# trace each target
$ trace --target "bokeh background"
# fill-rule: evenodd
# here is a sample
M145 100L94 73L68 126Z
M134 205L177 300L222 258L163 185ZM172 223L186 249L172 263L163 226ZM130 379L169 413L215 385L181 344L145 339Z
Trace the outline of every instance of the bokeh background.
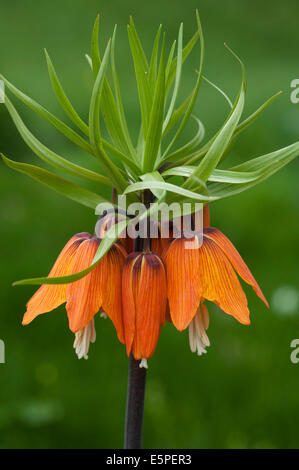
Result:
M144 444L147 448L298 448L299 394L299 365L291 362L291 340L299 337L298 274L299 201L298 160L270 179L247 192L211 206L212 223L229 236L253 271L271 305L269 312L246 285L251 311L252 325L246 328L211 305L209 335L212 345L205 357L198 357L189 351L187 332L178 334L170 324L164 328L154 357L150 360L146 396ZM97 12L102 14L101 33L102 47L111 34L114 24L118 24L117 60L124 101L131 130L135 134L140 120L126 30L129 15L133 15L148 55L157 26L162 22L167 34L168 47L175 38L181 20L185 26L185 39L189 39L195 30L195 7L199 8L206 39L206 76L224 88L233 100L240 82L240 68L222 45L226 41L244 60L248 76L248 95L244 116L248 115L279 89L285 92L235 143L226 165L263 154L292 143L299 138L299 106L290 102L290 81L299 77L298 49L299 45L299 3L295 0L250 1L172 0L141 2L134 0L63 0L40 1L34 0L1 1L0 32L0 71L13 83L59 116L63 117L51 89L43 53L44 46L49 51L64 86L80 114L87 117L92 78L84 54L89 51L91 29ZM128 360L110 322L96 318L97 340L91 347L88 361L78 360L72 347L73 336L68 329L64 307L38 319L27 327L20 326L25 304L34 291L34 287L11 287L13 280L47 274L60 250L72 234L82 231L92 231L96 220L93 212L64 198L0 164L0 216L1 238L0 289L0 337L6 344L6 364L0 364L0 448L122 448ZM92 158L77 149L31 111L13 99L29 128L46 144L62 155L92 167ZM228 112L227 102L214 90L203 82L196 107L196 114L205 122L208 138L220 126ZM2 103L0 107L0 151L18 161L41 163L23 143ZM186 95L194 80L199 57L198 48L191 56L185 68L181 99Z

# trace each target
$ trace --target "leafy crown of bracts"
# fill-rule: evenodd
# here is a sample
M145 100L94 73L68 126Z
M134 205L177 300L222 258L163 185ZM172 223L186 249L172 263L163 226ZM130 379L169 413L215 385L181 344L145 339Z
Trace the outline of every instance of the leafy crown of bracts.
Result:
M101 58L99 47L99 15L96 19L92 34L91 56L85 55L95 77L89 105L89 123L83 121L69 100L60 82L48 53L45 51L49 75L54 92L63 110L76 127L76 131L17 88L1 75L7 90L52 125L75 145L98 160L101 171L94 171L83 167L64 158L40 142L27 127L9 98L5 95L5 106L24 141L36 155L46 163L67 174L115 188L119 194L126 194L128 202L138 201L143 190L150 190L155 197L157 209L161 203L209 203L245 191L270 176L296 157L299 152L299 142L225 170L217 168L226 156L235 137L249 126L272 102L280 93L275 94L246 119L241 120L245 101L246 87L245 69L239 58L228 48L241 65L242 75L241 85L234 102L230 102L225 93L203 76L204 52L204 41L199 16L196 11L197 30L187 44L183 46L183 24L180 25L177 41L173 43L167 55L164 36L161 25L155 37L150 60L146 56L132 19L128 26L128 34L138 91L141 119L140 129L137 144L132 141L124 110L115 60L116 26ZM29 164L12 161L2 154L3 161L10 167L29 176L73 200L93 209L100 203L107 201L104 197L43 168ZM198 117L192 114L202 79L206 80L223 94L230 106L230 112L222 126L212 138L202 145L205 133L204 126ZM68 276L53 278L44 277L19 281L15 284L64 284L80 279L92 270L117 239L108 232L101 243L90 267L78 273ZM177 104L182 77L183 64L198 41L200 45L200 59L193 90L181 104ZM191 119L195 120L197 128L196 135L182 146L178 146L179 139ZM118 233L122 233L130 219L119 222ZM109 141L103 137L103 125L108 132ZM182 184L175 183L177 175L184 178Z

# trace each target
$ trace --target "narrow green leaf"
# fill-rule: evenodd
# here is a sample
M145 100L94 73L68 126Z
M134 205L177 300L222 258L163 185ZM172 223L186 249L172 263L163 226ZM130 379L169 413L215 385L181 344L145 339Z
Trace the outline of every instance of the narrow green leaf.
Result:
M164 137L175 125L178 121L183 115L188 107L192 99L193 94L192 92L178 108L174 110L168 124L163 133Z
M159 172L155 171L155 172L148 173L141 176L142 181L156 181L165 182L163 177L162 176ZM161 200L165 197L166 193L166 191L164 190L156 189L151 187L150 189L157 199Z
M210 85L218 91L225 99L229 105L232 110L233 106L233 105L230 99L226 93L219 87L216 84L209 80L204 76L202 78Z
M258 176L251 182L235 185L223 183L211 183L207 186L209 190L214 197L222 198L234 195L249 189L272 175L299 155L299 142L298 142L287 147L271 153L248 161L240 165L235 166L231 171L246 171L255 173Z
M78 115L64 91L56 73L54 67L46 49L45 48L45 53L47 62L48 70L53 89L58 101L62 108L72 121L84 134L89 135L88 126L84 122Z
M282 94L282 91L279 91L271 97L253 113L238 125L234 134L234 138L236 136L246 128L258 118L276 98Z
M116 30L116 24L115 27L112 38L111 47L111 63L113 78L114 86L116 97L116 105L119 116L121 132L125 139L127 147L134 159L138 161L135 149L134 149L129 132L122 101L119 83L118 77L116 69L115 58L115 52ZM113 121L116 119L112 116ZM123 146L125 151L127 149Z
M109 158L105 152L103 146L100 129L100 105L106 69L108 62L110 51L110 41L109 41L96 79L94 85L90 102L89 119L89 128L91 144L99 159L112 179L115 186L119 192L123 191L127 185L126 181L117 167Z
M33 165L13 161L9 159L2 154L0 154L4 162L8 167L25 174L37 181L72 200L73 200L85 206L95 209L99 203L106 201L106 199L90 191L46 170Z
M175 50L176 45L176 41L175 39L171 47L168 58L166 66L165 75L165 79L167 84L168 82L170 71L171 69L172 71L173 66L172 61L173 63L173 58Z
M95 80L98 74L101 63L99 48L98 43L99 45L99 25L100 15L98 14L95 21L92 34L91 47L91 60L92 68L94 75Z
M192 93L190 101L188 102L188 106L186 110L183 118L179 126L179 127L171 141L160 160L160 162L166 161L168 155L173 146L181 134L190 117L192 113L195 102L198 92L201 81L203 71L204 57L204 42L201 25L198 13L196 10L196 17L198 26L198 30L197 34L199 35L201 48L200 65L196 83Z
M167 157L167 160L172 161L192 152L197 148L203 139L205 134L205 129L202 123L196 116L191 116L194 118L198 125L198 130L195 136L187 143L183 146L178 149Z
M158 54L160 38L162 29L162 25L160 25L157 32L154 42L151 59L149 69L148 75L149 83L151 88L152 94L154 94L156 81L157 77L157 72Z
M188 188L192 188L192 178L195 176L200 177L201 180L206 181L217 166L222 156L230 142L232 136L238 124L244 107L246 86L246 78L244 66L238 57L233 53L240 63L242 70L242 81L240 90L230 115L227 121L220 131L210 148L191 177L184 183L184 187Z
M119 236L126 227L130 220L124 220L115 225L111 227L105 235L101 242L93 260L92 264L87 268L82 271L76 273L71 275L59 277L44 277L34 278L17 281L13 283L14 286L19 285L24 285L59 284L67 284L78 280L84 277L88 274L93 270L115 242L119 237ZM116 235L113 233L116 232Z
M91 57L87 54L85 54L85 57L91 69L92 72L93 70L92 60Z
M193 36L189 41L185 47L184 46L182 54L182 58L183 64L193 49L196 43L198 38L200 35L200 31L198 28L197 30ZM169 65L169 70L167 74L167 78L166 89L168 91L174 79L176 74L177 62L178 58L176 57L171 63L170 67ZM196 13L198 19L198 13ZM172 46L174 47L175 42Z
M212 197L200 194L193 191L188 190L173 184L164 182L154 181L146 181L135 183L127 187L123 194L128 194L132 192L144 190L149 189L153 192L154 189L163 190L168 191L175 194L196 200L200 202L211 202L217 199L216 197Z
M158 75L150 117L148 131L146 136L145 147L143 158L143 172L149 172L154 168L159 149L160 147L164 113L165 80L165 38L164 36L162 47Z
M173 92L170 103L163 125L163 127L162 131L164 132L172 116L177 97L181 78L182 66L182 61L183 39L183 24L182 22L179 29L178 40L177 65L176 70L175 80Z
M9 82L7 79L0 74L0 78L4 81L7 88L19 99L40 116L47 121L52 125L60 132L64 135L71 141L84 150L90 154L94 156L92 148L88 142L72 129L62 121L56 117L42 106L35 101L33 99L26 95Z
M140 43L136 37L136 30L131 24L128 28L128 33L130 46L135 69L135 73L139 97L140 107L142 119L142 123L143 133L146 137L148 128L152 99L150 87L148 79L148 66L142 49Z
M5 105L15 124L21 136L30 149L40 158L47 163L60 170L66 171L67 173L111 186L114 184L108 178L93 171L84 168L65 159L54 152L38 141L25 125L21 118L7 96L6 95Z
M234 138L241 132L246 129L249 125L253 123L282 92L280 91L271 97L253 113L238 125L234 132L233 137ZM206 144L193 155L189 155L180 160L177 164L185 164L191 165L197 163L207 152L216 138L219 133L219 130Z

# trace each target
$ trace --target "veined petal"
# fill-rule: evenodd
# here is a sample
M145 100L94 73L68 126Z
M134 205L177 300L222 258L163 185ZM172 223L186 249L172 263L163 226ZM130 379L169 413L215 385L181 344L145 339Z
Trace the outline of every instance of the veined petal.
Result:
M141 253L134 252L129 255L125 261L123 269L122 278L122 294L123 314L124 328L126 348L128 356L129 356L134 338L136 326L136 311L135 304L136 286L134 290L133 287L139 283L139 270L137 269L134 270L134 266L137 262L140 257L141 257Z
M114 244L106 255L107 277L106 283L104 287L103 296L102 308L111 320L115 326L119 340L123 343L125 342L124 337L124 333L122 311L122 299L121 295L122 283L122 270L127 254L126 252L119 242Z
M199 275L199 243L196 236L192 239L187 239L179 238L172 241L163 256L163 259L166 266L168 298L170 311L171 319L176 328L180 331L184 330L189 325L196 313L201 300L201 289Z
M39 315L53 310L66 301L66 293L67 285L42 285L30 299L27 304L27 310L23 318L22 324L26 325ZM71 266L73 258L78 248L83 241L91 237L90 233L83 232L73 236L65 246L55 262L49 274L49 277L59 277L71 274Z
M165 269L162 260L155 254L151 253L147 253L143 255L140 272L140 276L138 294L136 305L136 332L133 347L133 354L136 359L149 358L154 352L160 333L161 326L165 323L165 317L167 297L166 276Z
M82 329L90 322L93 317L99 310L102 304L103 298L103 291L106 285L107 277L107 258L105 255L98 265L86 276L79 280L67 285L67 301L66 308L69 320L69 328L75 333ZM87 240L83 241L76 252L71 267L72 274L83 270L91 264L99 245L100 240L95 236Z
M166 275L164 266L162 261L155 253L132 253L126 260L123 271L123 281L122 285L123 299L123 309L125 336L128 356L132 350L135 359L147 358L151 357L155 349L160 333L160 328L165 322L166 303L167 299L166 282Z
M204 238L204 241L199 251L200 279L202 290L202 296L206 299L215 303L226 313L235 317L241 323L246 325L250 324L249 313L246 296L241 286L237 276L229 260L215 242L208 238Z
M237 272L242 279L247 283L252 286L254 290L258 296L265 304L269 309L269 305L253 275L234 246L226 236L221 232L215 228L206 228L204 231L204 236L209 238L213 240L225 254L230 261Z
M203 227L210 227L210 213L208 204L205 204L203 208Z

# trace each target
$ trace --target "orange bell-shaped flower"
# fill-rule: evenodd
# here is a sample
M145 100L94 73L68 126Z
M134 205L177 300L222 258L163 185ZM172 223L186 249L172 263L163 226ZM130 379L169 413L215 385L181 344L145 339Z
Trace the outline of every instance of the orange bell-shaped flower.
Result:
M121 274L126 254L125 250L120 243L115 243L93 270L89 274L77 281L66 285L42 285L27 303L27 310L23 318L23 325L27 325L39 315L51 311L65 302L69 321L70 330L77 334L74 346L79 357L87 357L89 343L94 341L95 337L93 318L96 313L100 310L104 311L114 324L120 341L124 344L124 337L121 300ZM102 240L87 233L81 233L72 237L61 252L49 274L49 277L58 277L76 273L89 267Z
M165 324L165 317L167 296L166 279L166 274L163 262L157 254L149 252L145 253L140 253L134 252L128 256L123 267L122 286L123 316L126 348L128 356L132 352L135 359L148 359L154 352L160 333L161 326Z

